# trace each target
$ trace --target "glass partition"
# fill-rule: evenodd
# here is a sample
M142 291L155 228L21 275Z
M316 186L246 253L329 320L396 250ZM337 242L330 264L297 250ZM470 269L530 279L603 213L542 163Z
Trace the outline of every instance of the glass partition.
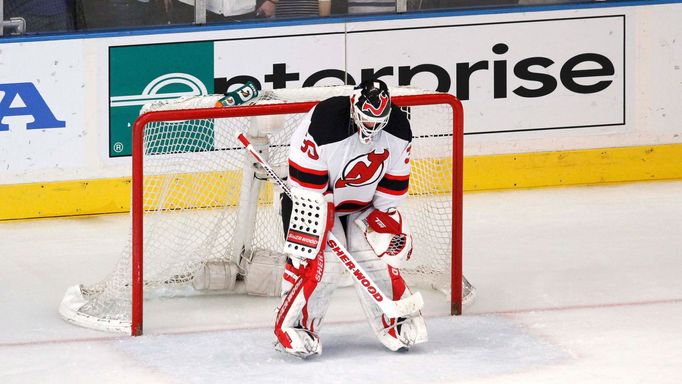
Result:
M503 7L520 7L553 4L586 3L605 0L0 0L1 36L7 36L64 33L76 31L94 31L157 27L171 25L197 25L221 23L237 23L247 21L329 17L350 15L383 14L430 11Z

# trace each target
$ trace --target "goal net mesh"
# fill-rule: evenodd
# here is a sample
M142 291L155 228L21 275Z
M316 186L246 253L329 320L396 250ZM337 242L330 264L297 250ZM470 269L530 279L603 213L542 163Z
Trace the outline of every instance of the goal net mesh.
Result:
M144 213L144 299L200 294L205 291L197 289L197 277L203 276L207 263L235 265L238 283L225 286L239 291L239 282L248 278L249 260L257 252L280 253L283 246L283 233L278 203L279 192L235 139L235 131L244 132L281 177L286 177L290 136L305 114L293 114L154 122L146 125L143 133ZM450 294L452 223L452 144L453 110L448 104L405 107L413 132L412 171L407 202L400 207L413 233L415 251L402 272L410 286L435 288ZM113 272L97 284L73 286L65 296L59 311L67 320L83 326L111 331L130 332L131 318L132 241L128 241ZM343 86L290 90L263 91L255 103L261 105L323 100L329 96L350 94L352 87ZM204 96L177 100L145 106L142 112L212 108L221 96ZM391 96L416 95L424 92L411 88L391 88Z

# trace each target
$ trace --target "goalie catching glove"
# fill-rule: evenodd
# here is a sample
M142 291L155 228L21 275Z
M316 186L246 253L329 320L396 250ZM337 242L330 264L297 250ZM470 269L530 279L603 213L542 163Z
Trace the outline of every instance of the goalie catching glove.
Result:
M334 207L331 194L323 194L299 188L291 188L292 200L291 215L283 252L289 255L296 268L300 265L306 265L308 260L313 259L325 248L327 233L331 230L334 220Z
M395 268L401 268L405 261L409 260L412 252L412 236L407 225L402 216L394 207L385 212L378 210L369 210L364 213L355 220L356 225L363 231L368 242L375 254L389 265Z

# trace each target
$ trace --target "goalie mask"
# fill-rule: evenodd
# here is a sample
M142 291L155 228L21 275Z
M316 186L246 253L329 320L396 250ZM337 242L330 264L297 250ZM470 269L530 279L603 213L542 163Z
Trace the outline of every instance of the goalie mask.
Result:
M386 126L389 120L391 109L391 103L387 85L382 80L369 80L362 83L355 88L351 98L351 116L358 130L359 138L362 143L367 144L371 143L374 136Z

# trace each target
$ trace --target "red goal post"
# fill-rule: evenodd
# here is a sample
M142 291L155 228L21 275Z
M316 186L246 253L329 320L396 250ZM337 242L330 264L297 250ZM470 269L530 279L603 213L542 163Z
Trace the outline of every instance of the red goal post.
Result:
M140 116L135 122L133 128L132 151L133 165L132 176L132 304L131 335L141 335L143 331L143 289L144 285L143 272L143 250L144 184L143 161L144 157L143 138L145 126L152 122L227 118L234 117L306 113L319 102L309 101L278 104L239 106L220 108L209 108L178 110L169 110L148 112ZM450 106L453 112L452 127L452 215L451 222L452 234L451 293L451 314L458 315L462 313L462 286L461 282L462 278L462 205L463 183L463 110L461 102L453 95L441 93L418 95L396 96L391 99L396 106L407 107L442 104Z

